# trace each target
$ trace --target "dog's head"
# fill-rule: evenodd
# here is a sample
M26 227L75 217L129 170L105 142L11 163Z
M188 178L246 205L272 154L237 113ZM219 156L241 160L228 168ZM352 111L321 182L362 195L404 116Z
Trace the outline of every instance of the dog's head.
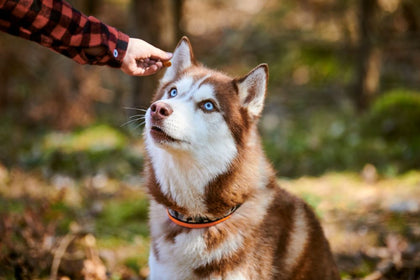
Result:
M184 36L176 47L172 60L172 66L167 69L161 81L153 102L146 114L146 129L145 133L148 149L152 148L163 149L167 151L176 153L182 151L190 152L204 156L232 157L237 153L237 149L245 144L246 133L258 118L263 108L268 76L268 68L266 64L260 65L242 78L231 78L219 72L207 69L196 62L189 40Z
M268 76L268 67L263 63L242 78L232 78L222 73L208 69L196 62L188 39L184 36L175 49L172 61L172 66L167 69L156 92L153 102L146 112L145 144L152 165L146 165L149 171L155 175L150 177L159 184L149 183L150 190L155 199L167 206L180 206L192 213L204 213L210 209L224 209L237 205L250 192L241 183L241 189L218 188L211 185L227 185L218 181L225 174L232 174L233 167L237 168L239 162L249 161L251 157L244 158L244 151L250 150L259 143L256 128L256 123L262 111ZM223 208L205 201L223 201ZM253 173L247 169L244 173ZM260 167L252 167L255 171ZM224 194L218 193L223 190Z

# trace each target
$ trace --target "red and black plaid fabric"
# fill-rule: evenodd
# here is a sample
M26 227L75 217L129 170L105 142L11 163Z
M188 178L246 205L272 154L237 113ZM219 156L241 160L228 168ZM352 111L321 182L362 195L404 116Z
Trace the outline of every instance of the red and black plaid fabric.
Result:
M37 42L42 45L54 50L82 64L108 65L112 67L120 67L123 58L126 52L129 37L125 34L91 16L88 17L76 10L68 2L57 0L0 0L0 30L4 31L13 35ZM86 54L83 49L101 46L107 49L105 53L98 57L93 57Z

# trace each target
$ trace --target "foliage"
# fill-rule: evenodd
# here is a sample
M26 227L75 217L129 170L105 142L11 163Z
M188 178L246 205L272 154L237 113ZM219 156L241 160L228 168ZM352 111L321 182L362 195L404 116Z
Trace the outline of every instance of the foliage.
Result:
M420 159L418 156L420 153L420 92L403 89L396 89L385 93L377 99L368 113L363 124L363 137L369 138L380 139L386 148L384 152L387 156L386 160L389 162L398 162L399 170L406 170L418 168L420 165Z
M88 174L104 173L114 177L123 177L130 174L141 172L142 156L142 151L137 147L138 143L136 139L131 139L119 130L108 125L102 124L98 124L76 130L72 132L64 132L52 131L42 136L32 144L31 150L21 156L21 163L27 168L31 168L42 167L45 173L52 175L58 173L74 176L84 176Z
M299 115L291 117L292 122L279 119L271 114L264 116L261 123L264 146L268 156L274 164L280 176L298 176L302 174L319 175L327 171L361 171L367 162L373 164L380 173L390 176L416 168L420 165L418 154L420 153L420 136L419 126L420 106L416 105L420 99L420 94L403 92L401 99L401 93L391 94L391 99L387 99L387 94L377 102L367 114L359 115L354 111L343 106L326 110L322 108L314 109L306 116ZM393 134L382 129L382 124L386 124L392 121ZM270 122L279 123L271 128ZM395 100L393 96L397 96L397 102L387 102Z
M418 140L412 135L418 135L417 111L406 106L384 111L380 100L373 106L370 121L364 122L363 116L347 107L354 102L352 89L358 74L357 62L363 57L358 53L359 22L357 1L247 1L238 9L237 1L184 1L181 25L185 34L190 36L197 58L212 67L221 69L233 75L242 75L259 63L268 62L270 67L270 77L267 103L278 100L268 113L278 117L277 125L268 131L263 129L265 147L281 176L299 176L305 174L321 174L329 170L361 170L366 163L373 163L382 172L392 173L405 171L419 166L415 156L419 153ZM140 92L121 71L104 67L82 66L36 45L5 34L0 34L0 81L3 86L0 93L0 161L9 167L18 166L27 169L41 169L48 177L60 173L78 177L99 173L114 177L124 177L139 171L142 159L138 148L142 143L116 127L123 122L123 106L138 103L134 98L150 96L150 92ZM419 8L411 1L379 1L374 21L377 26L372 35L381 54L380 75L380 88L397 87L403 85L415 91L418 86L416 32ZM128 1L105 1L100 10L94 5L74 4L98 13L98 17L126 29L129 16L136 10L129 8ZM376 134L366 135L362 129L371 132L380 129ZM391 121L385 115L394 115ZM97 124L106 123L106 127Z
M13 276L20 278L29 278L33 275L38 275L46 274L52 262L52 256L50 253L53 239L56 234L56 224L50 219L45 219L45 211L49 206L40 208L33 206L31 208L27 207L22 213L4 212L4 208L0 215L0 249L0 262L2 266L0 270L0 277L5 277L10 280ZM3 206L6 201L2 201ZM20 206L25 207L22 203Z
M135 271L131 269L144 269L147 263L148 250L147 211L147 199L142 189L138 188L138 182L130 183L96 176L82 179L75 179L61 175L48 180L36 173L27 173L15 169L9 170L0 165L0 279L46 279L54 276L65 276L71 279L105 279L106 266L113 272L108 274L117 279L127 279L127 275L144 275L144 271Z
M273 162L280 176L297 176L301 174L317 175L321 174L327 170L360 170L366 162L370 162L373 158L369 159L369 155L363 153L361 150L370 148L372 143L362 140L358 127L357 119L351 119L351 115L337 114L337 112L317 112L313 118L297 121L293 127L287 127L277 130L263 132L263 137L266 150L269 157Z
M409 144L413 144L418 143L420 132L420 93L412 90L400 89L397 89L386 92L375 101L369 113L367 126L365 129L372 133L383 138L388 141L403 141Z
M96 221L96 230L105 236L117 236L128 240L133 239L136 235L140 235L144 237L148 237L148 228L146 222L148 218L148 202L142 197L138 197L131 199L125 199L120 201L116 200L110 201L103 205L103 209Z

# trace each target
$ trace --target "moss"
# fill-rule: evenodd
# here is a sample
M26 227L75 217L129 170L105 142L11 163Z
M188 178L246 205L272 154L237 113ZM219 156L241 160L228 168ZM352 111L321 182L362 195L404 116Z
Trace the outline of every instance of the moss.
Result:
M143 197L144 198L139 198L119 200L113 200L106 203L104 207L104 210L100 215L96 221L96 233L100 236L120 236L129 240L133 238L137 235L148 236L148 226L147 222L148 218L148 203L147 199Z
M375 101L369 113L367 126L365 129L371 133L375 134L382 137L388 141L403 141L412 144L419 139L420 131L420 92L403 89L396 89L385 93Z

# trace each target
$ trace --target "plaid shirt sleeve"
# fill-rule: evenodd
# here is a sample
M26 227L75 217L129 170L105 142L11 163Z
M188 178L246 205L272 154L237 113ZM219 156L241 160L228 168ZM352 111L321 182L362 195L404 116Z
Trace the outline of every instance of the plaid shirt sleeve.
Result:
M103 23L94 17L90 16L89 17L76 10L68 2L57 0L0 0L0 30L4 31L10 34L34 41L66 56L81 64L86 64L107 65L113 67L120 67L127 48L129 36L116 29ZM91 47L102 47L105 51L99 56L94 57L87 54L84 50Z

